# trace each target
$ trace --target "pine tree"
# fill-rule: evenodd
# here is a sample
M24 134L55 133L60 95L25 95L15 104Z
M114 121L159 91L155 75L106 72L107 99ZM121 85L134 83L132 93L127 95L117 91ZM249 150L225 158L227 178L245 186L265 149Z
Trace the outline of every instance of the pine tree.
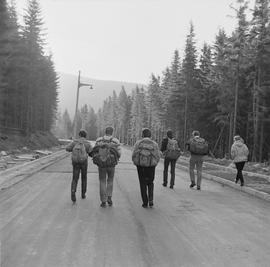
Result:
M183 135L184 143L188 136L187 135L196 124L196 118L197 104L199 101L197 94L198 83L197 60L197 54L195 42L195 38L194 27L191 22L190 27L189 34L187 35L185 49L185 54L183 60L182 74L185 91L185 96L184 127L184 137Z
M129 126L130 112L130 106L128 96L125 90L124 86L123 85L118 98L118 113L119 111L118 117L118 121L120 136L120 141L124 143L127 143L127 139Z
M132 135L133 143L140 138L142 129L143 128L147 126L147 118L146 101L145 97L146 98L144 89L137 86L135 90L133 92L132 102L131 113L131 131Z
M263 153L268 154L269 146L263 152L263 145L266 137L269 141L269 136L265 136L265 121L270 112L266 112L269 105L269 89L270 77L269 73L270 59L270 54L269 50L270 44L269 15L269 0L256 0L251 25L250 38L249 40L253 57L254 70L250 77L253 84L253 99L252 103L253 127L253 140L252 159L262 161Z
M183 93L183 87L181 83L181 79L180 75L181 69L181 65L178 50L175 50L174 53L173 61L172 61L168 76L169 80L168 84L169 88L168 93L169 99L167 107L167 122L166 126L167 128L171 128L174 132L176 132L180 130L182 125L183 125L183 98L184 100Z

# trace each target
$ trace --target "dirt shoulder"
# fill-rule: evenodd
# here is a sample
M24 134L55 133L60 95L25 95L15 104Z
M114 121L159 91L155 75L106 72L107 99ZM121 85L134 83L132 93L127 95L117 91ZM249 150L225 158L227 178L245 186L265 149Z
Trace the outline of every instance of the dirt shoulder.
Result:
M62 147L57 138L48 132L38 132L28 137L24 136L12 135L6 135L0 134L0 173L15 166L21 165L27 162L33 161L40 158L45 157L62 149Z

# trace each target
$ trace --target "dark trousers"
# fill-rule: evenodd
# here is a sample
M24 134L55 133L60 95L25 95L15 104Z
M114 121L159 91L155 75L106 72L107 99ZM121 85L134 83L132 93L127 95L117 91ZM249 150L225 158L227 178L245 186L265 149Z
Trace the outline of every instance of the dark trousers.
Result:
M81 193L83 196L86 192L87 188L87 166L88 166L87 162L85 163L78 164L73 163L73 177L71 185L71 192L74 192L75 194L77 187L77 185L79 178L81 172Z
M154 183L153 183L155 176L155 167L145 167L137 166L137 170L139 178L141 195L143 203L147 205L149 201L150 202L153 202L153 197Z
M236 162L235 165L237 169L236 183L239 179L242 185L244 182L242 171L244 167L245 163L246 162Z
M164 162L163 180L163 184L166 185L167 185L168 179L168 170L170 164L170 171L171 175L170 186L174 186L175 180L175 172L176 160L174 159L170 159L165 157Z

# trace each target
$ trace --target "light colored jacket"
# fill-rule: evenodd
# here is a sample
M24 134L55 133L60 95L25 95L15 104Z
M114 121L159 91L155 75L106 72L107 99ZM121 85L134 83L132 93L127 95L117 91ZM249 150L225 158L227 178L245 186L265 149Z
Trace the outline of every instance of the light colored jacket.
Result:
M105 140L107 141L112 140L110 141L115 148L118 154L119 159L121 155L121 148L119 140L111 135L105 135L102 137L100 137L96 140L95 147L101 145L104 139Z
M246 162L248 159L249 151L247 146L240 140L238 140L234 142L231 148L231 156L233 160L234 163L241 162Z

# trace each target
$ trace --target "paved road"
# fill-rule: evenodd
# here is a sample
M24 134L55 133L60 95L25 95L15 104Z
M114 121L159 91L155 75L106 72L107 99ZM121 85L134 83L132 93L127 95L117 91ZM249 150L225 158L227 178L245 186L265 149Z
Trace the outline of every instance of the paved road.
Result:
M130 161L130 151L125 150L121 162L117 168L113 195L114 207L100 208L98 189L99 185L96 167L90 164L88 176L88 188L87 197L84 201L78 197L77 204L72 205L70 199L71 166L69 157L30 177L8 189L0 192L1 238L1 267L68 267L109 266L114 267L143 266L223 266L252 267L261 266L270 267L270 212L269 203L213 182L203 180L202 191L188 189L189 183L187 173L177 170L175 190L162 187L162 165L158 166L156 172L154 201L155 205L153 209L145 209L141 207L141 203L138 180L135 168Z

